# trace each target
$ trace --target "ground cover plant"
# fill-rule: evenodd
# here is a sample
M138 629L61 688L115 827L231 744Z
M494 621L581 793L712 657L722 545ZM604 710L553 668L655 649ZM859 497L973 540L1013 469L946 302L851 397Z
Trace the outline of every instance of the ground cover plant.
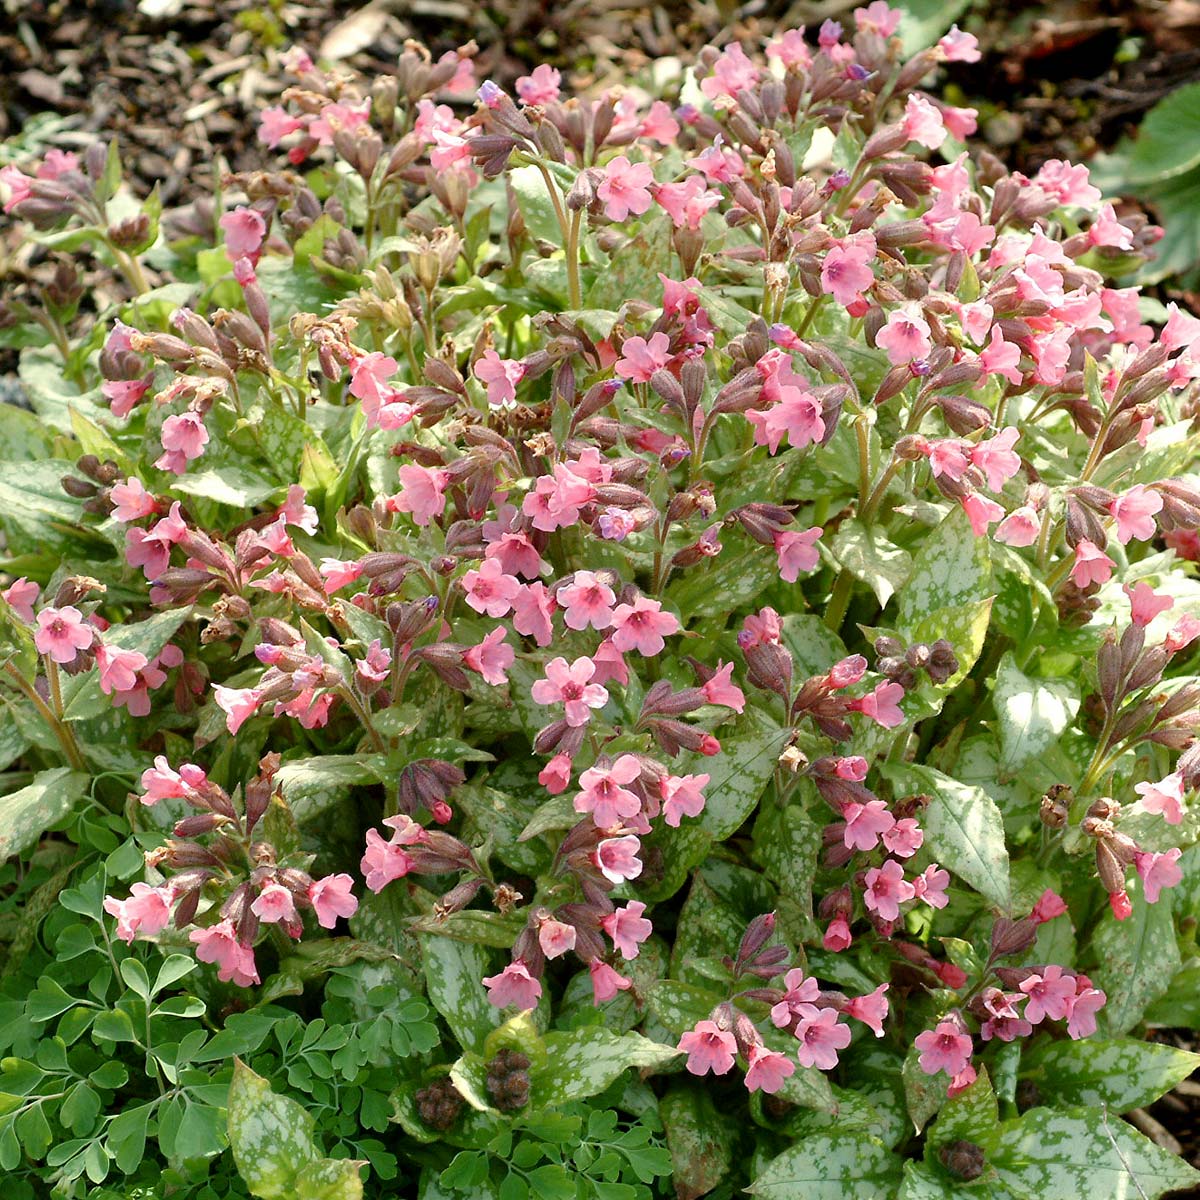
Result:
M1193 418L1200 320L1172 306L1152 325L1129 284L1162 232L1103 203L1084 166L1054 160L1028 179L966 148L976 117L937 98L938 71L978 53L957 28L910 57L894 10L875 2L846 21L706 52L674 89L566 98L557 70L538 66L509 93L474 73L471 47L436 58L412 43L392 74L362 80L288 53L292 83L258 126L278 169L223 177L219 193L173 213L123 187L116 143L2 169L6 212L60 263L54 286L7 312L31 409L4 406L0 510L8 574L0 607L4 965L0 1007L0 1163L14 1196L649 1198L653 1196L1152 1197L1196 1184L1196 1171L1122 1120L1192 1072L1199 1057L1146 1037L1146 1029L1200 1020L1197 826L1200 497ZM120 299L102 308L78 275L94 259L117 274Z

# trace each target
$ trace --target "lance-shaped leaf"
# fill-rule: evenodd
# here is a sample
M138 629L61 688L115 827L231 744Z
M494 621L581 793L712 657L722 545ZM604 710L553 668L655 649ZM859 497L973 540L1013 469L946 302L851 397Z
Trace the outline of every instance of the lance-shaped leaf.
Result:
M1008 653L1002 659L997 673L993 697L998 719L1001 746L1000 765L1007 775L1045 754L1070 725L1079 709L1079 700L1075 689L1069 682L1040 679L1025 675L1018 667L1012 654Z
M900 1179L901 1159L880 1142L860 1131L847 1130L825 1132L806 1138L770 1162L746 1191L773 1200L845 1200L848 1196L860 1200L891 1200Z
M680 1051L674 1047L654 1042L636 1033L617 1034L601 1026L586 1026L574 1031L549 1033L544 1037L545 1062L532 1072L531 1103L538 1108L548 1108L596 1095L631 1067L642 1069L663 1067L679 1057Z

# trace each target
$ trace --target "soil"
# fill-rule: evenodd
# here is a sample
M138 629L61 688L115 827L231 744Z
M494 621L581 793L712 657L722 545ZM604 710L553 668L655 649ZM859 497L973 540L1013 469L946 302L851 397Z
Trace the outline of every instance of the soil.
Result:
M326 0L0 0L0 134L14 156L39 153L51 146L78 150L98 136L118 135L127 174L139 195L158 183L165 206L180 206L211 189L213 170L248 170L269 161L254 139L254 113L275 101L281 86L272 66L279 51L294 43L368 73L390 70L406 38L417 38L437 53L475 40L480 73L505 85L543 60L561 68L574 89L605 87L665 55L687 61L705 44L761 39L777 27L814 26L827 17L848 18L856 0L787 3L673 0L641 6L617 0L375 0L367 5ZM1134 129L1143 113L1175 87L1200 78L1200 0L1051 0L1048 4L976 0L959 22L980 38L983 62L950 71L950 99L980 108L982 140L1012 167L1030 173L1048 158L1088 159ZM1197 1078L1152 1105L1142 1129L1200 1166L1200 1084ZM0 276L25 275L31 264L10 262L14 230L0 231ZM1160 1039L1195 1049L1191 1031L1162 1031Z

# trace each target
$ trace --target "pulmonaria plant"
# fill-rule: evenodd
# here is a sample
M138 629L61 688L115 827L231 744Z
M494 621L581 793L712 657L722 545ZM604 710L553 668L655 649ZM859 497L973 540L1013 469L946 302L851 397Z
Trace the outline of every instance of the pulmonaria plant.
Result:
M977 115L935 95L941 66L979 60L974 38L956 29L906 60L896 12L878 0L840 24L704 51L667 100L626 88L567 99L559 72L542 65L509 90L474 79L471 46L436 60L410 43L394 73L363 82L289 52L290 81L258 127L274 168L227 176L218 199L163 215L155 197L118 219L119 158L99 148L2 171L7 211L53 249L87 245L121 274L130 297L97 322L75 317L58 290L25 314L53 336L53 348L23 351L32 400L57 459L14 456L4 495L36 497L1 512L12 572L1 609L14 763L96 777L91 801L123 813L151 874L103 901L122 941L185 947L252 1003L301 991L323 964L402 959L445 1023L451 1061L408 1065L391 1099L405 1134L480 1156L426 1178L467 1189L516 1177L491 1159L505 1121L594 1096L635 1065L646 1077L623 1111L662 1114L681 1196L732 1185L783 1198L798 1180L860 1179L880 1195L942 1194L985 1173L1006 1194L1099 1194L1126 1171L1144 1196L1192 1181L1191 1169L1086 1105L1137 1108L1194 1065L1122 1035L1170 1017L1160 997L1194 982L1194 946L1173 917L1191 918L1200 758L1198 409L1200 319L1122 286L1161 235L1143 216L1104 205L1084 166L1051 160L1029 179L970 147ZM707 1080L738 1065L747 1091L708 1121ZM17 850L38 840L35 783ZM725 1147L697 1177L697 1145Z

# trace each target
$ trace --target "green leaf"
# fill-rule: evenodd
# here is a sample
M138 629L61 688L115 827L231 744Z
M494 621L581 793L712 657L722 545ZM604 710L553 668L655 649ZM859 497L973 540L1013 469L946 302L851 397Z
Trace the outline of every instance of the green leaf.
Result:
M924 793L934 797L921 818L926 848L931 856L978 891L1004 914L1009 911L1011 901L1008 856L1001 813L994 801L980 788L967 785L929 767L889 763L880 768L892 784L897 796Z
M1006 1127L1000 1146L991 1160L1000 1181L1021 1196L1036 1196L1038 1200L1079 1200L1084 1197L1157 1200L1164 1192L1199 1184L1200 1173L1181 1159L1155 1145L1124 1122L1096 1109L1054 1110L1037 1107Z
M359 1200L363 1194L356 1160L332 1160L321 1157L313 1140L313 1118L307 1110L295 1101L273 1092L269 1082L236 1058L227 1103L229 1141L238 1170L251 1194L265 1200Z
M1200 83L1193 83L1171 91L1144 117L1127 160L1127 178L1129 183L1137 186L1178 176L1200 165Z
M563 234L559 224L554 206L547 191L548 185L538 168L534 166L516 167L507 174L513 188L527 228L534 237L557 245L561 243Z
M900 630L908 630L923 618L940 609L950 609L974 604L991 594L991 572L987 537L974 537L965 513L955 508L935 530L927 534L921 548L914 559L912 573L901 594L898 621Z
M981 1066L976 1080L963 1091L947 1099L938 1112L937 1120L931 1128L927 1140L927 1158L931 1163L938 1148L958 1140L967 1140L986 1147L993 1143L999 1130L998 1105L987 1070Z
M748 542L749 548L739 553L736 547L715 558L704 559L700 564L688 569L668 586L666 594L671 604L677 607L685 624L693 617L711 617L729 613L748 603L778 578L777 556L758 543Z
M1067 1105L1107 1106L1119 1114L1151 1103L1200 1068L1200 1055L1161 1043L1122 1038L1107 1040L1092 1037L1084 1040L1047 1042L1025 1051L1021 1061L1022 1075L1032 1080L1047 1100Z
M1134 900L1132 916L1123 921L1113 919L1107 914L1100 920L1093 941L1096 966L1089 974L1106 994L1106 1003L1100 1014L1100 1023L1110 1034L1124 1033L1139 1022L1148 1004L1166 992L1173 976L1182 964L1172 916L1173 896L1165 890L1156 904L1150 906L1140 897Z
M959 669L941 685L922 684L937 695L945 695L956 687L974 666L983 647L991 618L994 599L986 597L972 603L944 609L938 609L917 621L907 630L910 642L929 644L939 639L947 640L953 648Z
M876 525L866 526L854 517L841 523L832 542L831 550L838 563L859 580L867 584L875 594L881 607L886 607L890 599L906 582L913 568L913 562L909 552L891 543L882 528Z
M672 1034L677 1035L692 1027L700 1020L707 1019L722 998L720 994L702 987L667 979L655 982L647 996L649 1008L658 1021Z
M969 0L904 0L900 6L904 13L898 31L902 44L902 59L906 60L934 44L969 7Z
M461 1044L466 1048L481 1053L486 1036L501 1023L501 1011L489 1003L481 978L491 974L489 955L480 945L424 933L420 938L429 1000L443 1017Z
M737 1129L718 1109L709 1091L702 1083L695 1086L673 1085L659 1103L659 1113L664 1125L673 1168L672 1182L679 1200L695 1200L716 1188L732 1171Z
M290 1195L299 1168L317 1157L312 1135L314 1119L301 1105L272 1091L270 1083L236 1058L227 1103L229 1140L238 1171L252 1194L265 1200L279 1200Z
M64 767L42 771L25 787L0 797L0 862L29 850L48 829L69 814L76 801L82 796L88 785L88 775Z
M949 1081L945 1074L928 1075L919 1066L919 1052L915 1046L910 1046L905 1057L901 1072L906 1107L914 1129L918 1134L938 1112L946 1101Z
M544 1037L545 1063L531 1073L531 1103L538 1108L549 1108L595 1095L602 1091L630 1067L642 1069L663 1067L681 1054L675 1047L654 1042L636 1033L617 1034L602 1026L586 1026L570 1032L551 1032Z
M774 1200L845 1200L891 1200L900 1179L901 1160L880 1142L864 1133L849 1130L824 1132L809 1137L772 1160L746 1191Z
M115 1161L119 1169L127 1174L132 1174L143 1159L148 1123L157 1106L156 1102L125 1109L114 1118L108 1130L107 1144L109 1151L115 1155Z
M277 486L263 476L244 467L224 466L210 468L175 479L170 486L173 491L239 508L252 508L264 502L277 490Z
M331 1159L321 1159L307 1165L299 1171L296 1177L294 1194L295 1200L361 1200L363 1189L360 1173L360 1166L365 1164L357 1160Z
M1080 707L1076 690L1069 682L1038 679L1025 675L1017 666L1014 657L1010 651L1002 658L996 675L993 699L998 714L1001 749L999 764L1006 774L1012 774L1029 762L1044 755L1072 723Z

